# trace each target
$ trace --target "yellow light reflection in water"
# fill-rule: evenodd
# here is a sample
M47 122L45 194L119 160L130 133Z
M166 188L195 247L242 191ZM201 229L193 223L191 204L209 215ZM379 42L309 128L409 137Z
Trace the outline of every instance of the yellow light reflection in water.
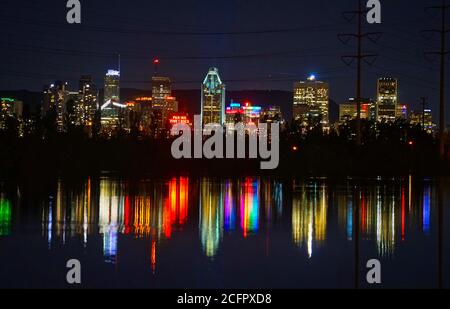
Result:
M106 179L100 179L100 192L99 215L99 222L100 234L103 234L103 253L106 261L108 262L115 263L117 256L118 234L122 231L124 220L124 202L125 202L122 185L119 183L114 181L110 181Z
M307 254L310 259L313 255L314 249L322 246L326 238L327 226L327 212L328 208L327 201L327 187L323 185L320 188L316 183L311 187L305 187L300 189L300 192L294 192L293 198L292 217L292 236L294 244L297 246L306 248Z
M205 179L201 181L200 186L200 235L202 247L206 255L212 259L217 253L223 234L223 215L224 211L223 206L222 185Z

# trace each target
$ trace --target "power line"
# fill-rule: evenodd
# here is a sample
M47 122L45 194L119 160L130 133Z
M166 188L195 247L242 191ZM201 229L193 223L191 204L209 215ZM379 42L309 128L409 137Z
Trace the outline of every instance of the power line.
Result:
M439 134L439 148L441 157L444 158L445 154L445 133L446 129L445 114L445 63L446 57L450 52L446 50L446 36L450 29L447 29L446 24L446 14L450 6L446 4L446 0L442 0L442 6L431 6L424 9L427 10L437 10L441 11L441 29L436 29L426 30L423 32L436 33L440 34L440 50L438 51L427 52L426 55L440 55L440 109L439 113L440 117Z
M287 58L310 57L317 57L334 55L334 53L323 53L319 54L314 52L316 50L324 50L324 48L314 48L314 49L280 51L261 53L240 54L228 55L206 55L198 56L194 55L176 56L161 56L157 58L165 60L198 60L221 59L237 59L260 58ZM9 43L5 45L9 50L28 52L70 56L84 56L100 58L109 58L116 57L118 53L70 49L58 48L54 48L34 45ZM150 60L154 58L150 55L125 53L121 53L122 57L127 59ZM310 54L301 54L306 52L311 52Z
M13 16L4 16L0 15L0 22L16 23L33 26L49 27L68 30L91 31L110 33L121 34L150 35L179 36L226 36L249 35L277 34L282 33L293 33L307 31L318 31L323 30L334 31L337 25L333 24L309 26L305 27L296 27L272 29L256 30L226 31L179 31L157 30L131 29L117 28L98 25L87 25L83 24L70 27L65 23L52 22L32 20L30 19L24 19L20 20Z
M363 33L362 24L363 17L368 11L362 9L362 0L358 0L358 9L355 11L344 12L342 16L350 22L356 15L358 19L357 26L357 33L349 33L339 34L338 38L345 44L349 42L351 38L357 38L357 53L354 55L345 55L341 57L345 64L350 65L355 58L357 61L357 77L356 94L357 112L356 127L357 135L356 133L357 146L361 146L362 141L361 136L361 93L362 71L362 61L371 57L373 61L367 63L372 64L376 59L377 55L373 54L364 54L362 50L362 42L364 38L368 38L373 41L377 41L381 37L381 32Z

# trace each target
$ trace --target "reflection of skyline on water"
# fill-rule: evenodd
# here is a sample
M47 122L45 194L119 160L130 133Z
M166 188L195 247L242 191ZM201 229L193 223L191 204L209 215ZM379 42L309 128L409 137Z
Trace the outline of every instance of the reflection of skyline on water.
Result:
M397 245L410 240L409 231L417 227L424 236L430 235L436 203L435 185L430 181L424 181L414 185L411 178L405 178L400 181L375 181L365 185L355 184L350 180L344 185L332 186L325 180L313 180L285 183L263 178L254 177L232 180L193 179L180 177L158 182L152 181L128 182L108 178L88 179L80 185L72 187L61 181L57 183L54 193L41 203L40 220L42 235L47 241L49 251L57 244L65 244L73 238L80 238L85 249L89 244L90 236L101 235L104 261L116 265L122 239L128 236L148 241L149 266L155 273L157 266L159 249L163 241L170 247L171 239L185 232L188 227L198 228L198 242L205 257L214 259L219 255L228 235L250 242L262 235L268 238L275 225L290 229L290 243L293 250L299 251L307 258L314 259L318 252L329 245L331 233L336 233L349 243L353 242L355 207L359 207L359 223L361 240L373 245L380 257L394 258ZM3 193L0 197L0 237L11 235L15 211L14 200Z
M327 190L325 185L321 185L315 183L297 189L294 183L294 190L292 206L292 233L293 241L296 246L306 248L307 254L310 259L313 254L314 246L320 247L326 239L327 221Z

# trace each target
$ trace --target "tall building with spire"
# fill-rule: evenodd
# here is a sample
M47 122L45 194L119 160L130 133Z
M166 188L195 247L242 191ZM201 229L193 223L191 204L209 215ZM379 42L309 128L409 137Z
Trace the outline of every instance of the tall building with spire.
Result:
M217 68L210 68L206 77L202 85L201 102L201 117L203 126L212 123L224 125L225 121L225 91L226 87L219 76L219 72Z
M101 119L102 131L104 135L111 136L118 130L123 129L125 124L124 119L124 114L126 109L126 105L120 103L120 71L112 70L108 70L108 71L105 77L104 94L104 102L101 108Z
M104 94L104 102L105 104L111 101L114 103L119 103L120 101L120 72L115 70L108 70L105 77Z

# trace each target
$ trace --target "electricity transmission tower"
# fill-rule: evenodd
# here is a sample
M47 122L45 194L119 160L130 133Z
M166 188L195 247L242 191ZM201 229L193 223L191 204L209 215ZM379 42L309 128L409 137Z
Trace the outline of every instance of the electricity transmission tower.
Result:
M450 7L450 6L446 4L446 0L442 0L442 6L434 6L426 7L425 10L437 10L441 11L441 29L436 29L426 30L423 32L431 32L440 34L440 51L427 52L426 55L440 55L440 100L439 117L440 121L439 126L439 149L441 158L445 158L445 132L446 128L445 105L445 59L450 52L446 50L446 36L450 29L447 29L446 24L446 19L447 11Z
M363 54L363 39L367 38L374 42L378 41L382 33L380 32L363 33L363 20L366 15L368 10L362 6L362 0L357 0L358 4L358 7L356 11L343 12L343 17L350 22L356 17L358 18L357 25L357 33L348 33L338 34L338 38L342 43L347 44L352 38L356 38L357 44L357 50L356 54L342 56L342 60L346 65L350 66L356 58L357 64L357 72L356 99L357 108L356 129L356 137L358 146L362 145L361 122L361 94L362 72L362 61L364 60L367 64L372 65L378 56L374 54Z

